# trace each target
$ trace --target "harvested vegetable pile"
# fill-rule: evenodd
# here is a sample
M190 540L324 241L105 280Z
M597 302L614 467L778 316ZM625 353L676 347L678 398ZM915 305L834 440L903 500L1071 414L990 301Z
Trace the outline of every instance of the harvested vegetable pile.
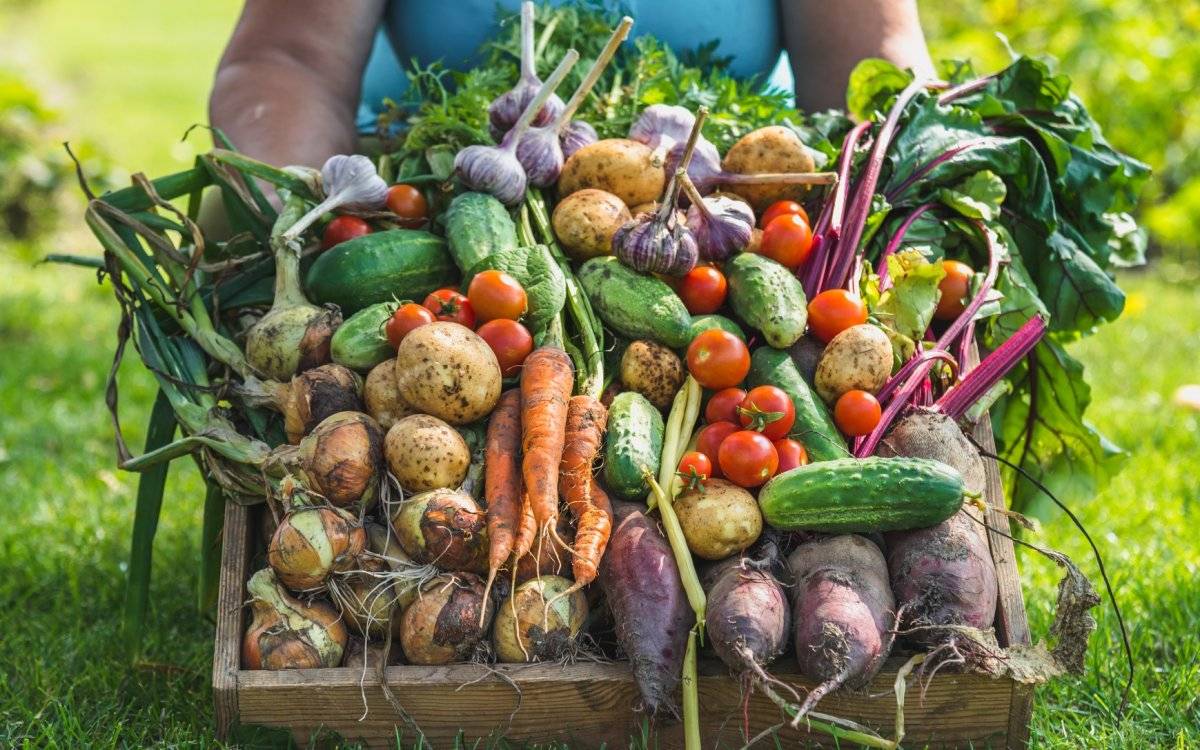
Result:
M1056 648L999 649L992 633L998 589L983 507L983 460L969 430L990 409L1014 509L1037 510L1041 486L1085 495L1105 473L1110 446L1084 420L1088 389L1063 344L1120 315L1124 298L1110 270L1141 261L1142 238L1128 215L1147 168L1110 149L1063 76L1024 56L992 76L951 64L943 81L919 80L879 60L864 61L852 76L847 111L801 116L778 93L685 66L652 38L624 44L632 23L572 7L549 11L535 55L533 6L527 3L474 72L415 71L410 96L381 121L382 153L334 156L320 169L270 167L224 147L199 158L194 169L91 200L87 214L123 312L118 359L130 337L162 391L147 451L133 457L120 437L115 383L109 390L122 468L143 472L193 453L210 478L205 548L215 546L222 501L264 505L266 564L247 583L253 614L243 645L243 666L266 669L339 666L354 639L380 644L390 664L627 658L649 712L682 713L689 743L698 742L696 658L703 647L777 702L792 722L883 748L897 743L810 713L828 691L865 687L891 653L909 653L927 676L944 666L1037 681L1081 668L1095 594L1071 565ZM195 222L202 190L220 191L233 234L206 234ZM818 688L803 697L767 672L786 653ZM162 473L144 474L138 514L156 514ZM132 567L132 619L144 611L146 565ZM135 547L154 531L140 516Z

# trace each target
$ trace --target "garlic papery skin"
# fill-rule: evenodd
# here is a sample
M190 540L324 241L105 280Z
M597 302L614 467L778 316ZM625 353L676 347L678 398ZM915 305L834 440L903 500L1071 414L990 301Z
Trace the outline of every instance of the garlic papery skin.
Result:
M492 101L488 108L489 130L493 138L499 142L514 126L524 111L533 100L542 84L536 73L534 59L534 29L535 13L534 2L522 2L520 13L521 62L518 82L514 87ZM536 127L546 127L558 118L565 106L562 98L552 94L534 115L532 124Z
M386 204L388 185L377 173L374 163L366 156L356 154L352 155L335 155L327 159L321 170L321 178L326 198L309 211L283 233L284 241L292 241L299 237L307 228L324 214L338 208L345 208L361 210L373 210L381 208Z
M564 160L569 158L578 150L599 140L596 130L586 121L576 119L570 121L560 134L559 138Z
M684 189L693 202L687 213L687 225L695 237L701 259L708 261L723 261L744 250L751 242L755 221L753 210L743 201L726 196L702 197L690 179L684 174L682 181Z

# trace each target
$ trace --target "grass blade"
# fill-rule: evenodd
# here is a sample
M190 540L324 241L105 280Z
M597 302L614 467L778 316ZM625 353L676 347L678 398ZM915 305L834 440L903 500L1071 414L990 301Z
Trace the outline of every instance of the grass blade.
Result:
M140 654L148 602L152 560L153 542L157 529L169 464L165 462L155 466L140 475L132 537L124 616L126 643L133 659ZM176 429L175 415L167 397L160 391L155 401L150 417L145 446L146 451L156 450L172 442Z

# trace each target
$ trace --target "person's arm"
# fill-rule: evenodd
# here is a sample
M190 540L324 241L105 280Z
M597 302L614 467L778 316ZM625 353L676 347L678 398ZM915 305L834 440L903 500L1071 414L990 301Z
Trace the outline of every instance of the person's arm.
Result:
M356 144L355 115L359 101L362 76L383 11L384 0L355 0L347 3L318 0L248 0L220 62L209 101L210 123L224 132L241 152L279 166L298 164L319 167L329 155L353 152Z
M785 47L788 51L795 79L797 107L810 111L844 107L846 88L852 68L864 58L875 57L886 59L903 68L912 68L919 74L932 76L934 71L919 19L916 0L780 0L782 13Z

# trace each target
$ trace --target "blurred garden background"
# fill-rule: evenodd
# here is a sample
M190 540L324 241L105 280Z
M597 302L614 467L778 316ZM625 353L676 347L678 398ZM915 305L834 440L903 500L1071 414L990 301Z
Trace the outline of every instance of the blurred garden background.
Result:
M195 605L203 482L191 464L173 465L155 549L151 618L144 647L131 664L119 625L137 476L115 470L111 423L103 405L118 316L109 290L87 269L36 264L45 253L99 254L82 221L83 200L61 142L70 140L94 188L125 184L131 170L157 175L186 168L209 141L202 131L180 140L188 125L204 121L207 93L220 52L241 4L236 0L181 4L137 0L0 0L0 303L0 494L6 512L0 539L0 747L211 745L211 626ZM1150 232L1151 263L1118 279L1129 294L1123 318L1073 347L1087 368L1092 389L1091 420L1128 452L1123 470L1096 498L1076 509L1102 548L1129 625L1139 669L1130 708L1122 720L1116 714L1125 668L1111 608L1099 608L1086 675L1038 689L1033 735L1037 747L1195 747L1200 743L1200 412L1177 403L1177 389L1200 380L1200 102L1200 5L1166 0L929 0L921 5L934 57L972 57L980 69L995 69L1007 58L1007 48L1056 56L1114 145L1148 162L1156 171L1139 217ZM120 371L122 423L131 446L140 446L155 390L152 378L129 356ZM1057 573L1050 564L1020 556L1034 633L1047 632ZM1096 573L1085 542L1063 517L1047 520L1041 538Z

